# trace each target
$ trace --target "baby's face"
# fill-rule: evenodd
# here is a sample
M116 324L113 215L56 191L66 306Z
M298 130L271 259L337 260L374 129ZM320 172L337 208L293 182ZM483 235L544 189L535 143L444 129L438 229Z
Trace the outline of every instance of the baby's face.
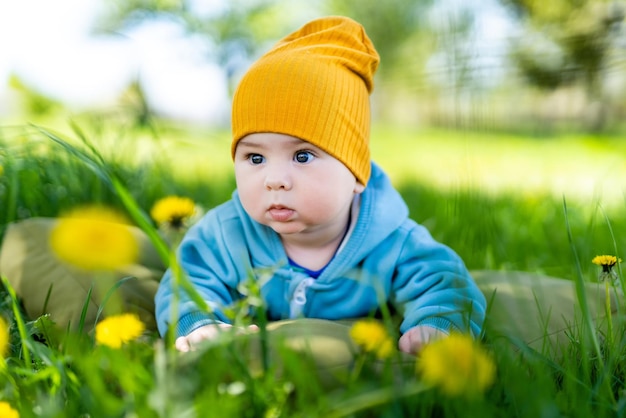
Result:
M273 133L255 133L247 136L240 140L236 149L234 163L237 186L240 198L244 208L253 219L272 228L279 234L331 233L344 231L354 195L363 191L364 186L360 184L344 164L312 144L291 136Z

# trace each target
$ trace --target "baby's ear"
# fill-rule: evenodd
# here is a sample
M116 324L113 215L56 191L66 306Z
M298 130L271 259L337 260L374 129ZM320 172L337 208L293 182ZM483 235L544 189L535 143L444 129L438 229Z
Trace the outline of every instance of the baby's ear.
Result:
M363 192L365 188L365 185L357 181L356 186L355 184L354 192L355 194L359 194Z

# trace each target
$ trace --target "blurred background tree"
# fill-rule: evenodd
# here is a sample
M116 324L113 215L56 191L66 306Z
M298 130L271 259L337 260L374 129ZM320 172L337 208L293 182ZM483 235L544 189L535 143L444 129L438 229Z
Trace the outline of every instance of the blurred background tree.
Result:
M529 0L390 0L386 1L306 0L113 0L104 2L94 33L99 36L126 37L135 28L154 22L166 22L175 25L194 41L206 61L218 66L225 75L228 94L232 94L239 78L251 63L277 40L312 18L330 14L347 15L361 22L377 47L382 59L376 82L373 101L375 118L382 122L476 130L501 130L543 133L561 130L612 131L623 129L626 112L626 37L625 22L626 0L555 0L544 2ZM142 77L135 77L120 98L123 110L132 113L139 127L149 125L156 115ZM29 94L38 93L29 85Z
M460 99L459 92L471 85L472 75L467 35L472 29L473 18L470 9L459 4L449 10L454 13L445 16L442 7L435 19L432 12L434 2L430 0L416 1L392 0L384 2L372 0L353 1L329 0L314 2L263 0L235 0L223 3L221 7L202 14L190 7L191 2L148 0L133 0L125 2L117 2L102 21L100 32L115 32L156 19L165 19L177 22L191 36L202 36L210 45L208 58L224 69L228 77L229 91L233 92L238 78L252 61L278 39L312 18L323 15L336 14L349 16L363 24L381 56L381 63L377 77L375 108L376 115L382 120L414 124L423 122L425 117L427 123L448 123L448 118L432 111L430 102L442 95L452 94L452 100L444 100L437 107L442 109ZM444 55L445 67L427 69L431 57L438 53ZM432 81L444 74L445 84L451 81L451 86ZM451 109L443 111L456 119L458 114Z
M549 91L576 84L583 87L587 99L588 113L588 127L594 131L603 130L609 122L610 115L620 103L612 103L609 94L611 87L607 82L612 72L620 72L623 78L626 41L626 32L624 27L626 11L626 3L617 1L579 0L552 0L548 2L542 2L531 0L499 0L511 11L513 16L524 27L524 35L512 41L511 54L513 62L530 85Z
M269 0L231 0L209 10L199 11L191 7L189 1L159 0L131 0L112 2L98 29L102 33L118 32L133 26L140 25L150 20L170 20L180 25L188 35L200 37L206 45L207 59L216 63L225 70L228 79L229 91L233 92L237 77L250 64L252 59L267 42L277 39L292 30L293 15L285 12L285 3Z

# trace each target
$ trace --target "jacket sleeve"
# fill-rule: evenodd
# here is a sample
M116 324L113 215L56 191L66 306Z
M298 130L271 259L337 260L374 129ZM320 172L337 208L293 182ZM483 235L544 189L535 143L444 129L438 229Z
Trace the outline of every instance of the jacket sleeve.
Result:
M421 225L413 224L401 227L409 229L397 263L392 292L392 299L404 315L400 329L402 333L417 325L428 325L447 332L455 330L461 332L470 332L474 336L479 336L485 318L486 302L485 297L471 277L461 258L450 248L434 240L428 231Z
M226 243L227 227L236 220L220 218L218 212L209 212L200 222L192 227L185 236L178 249L178 257L183 273L209 307L209 312L202 311L189 297L184 291L180 290L177 306L172 306L176 299L174 294L172 270L168 269L162 279L155 297L155 307L158 330L161 335L165 335L173 320L177 321L176 336L183 336L201 326L217 322L231 322L223 312L223 308L232 304L238 296L237 287L241 277L246 277L246 255L242 240L231 239ZM241 253L236 264L231 256L238 252L238 248ZM234 249L229 247L236 241L240 242ZM177 318L171 318L173 310L177 311Z

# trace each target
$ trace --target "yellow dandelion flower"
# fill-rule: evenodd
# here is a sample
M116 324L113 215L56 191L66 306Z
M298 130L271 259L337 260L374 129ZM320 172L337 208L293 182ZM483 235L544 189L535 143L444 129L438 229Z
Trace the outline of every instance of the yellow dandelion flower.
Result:
M196 212L196 206L193 200L185 197L175 196L168 196L157 201L153 206L150 213L155 222L160 226L165 225L169 226L175 229L183 228L194 215Z
M0 316L0 358L5 356L8 351L10 339L9 328L8 324L4 318Z
M120 348L123 344L139 338L145 330L145 325L136 314L131 314L127 313L108 317L99 322L96 326L95 331L95 339L97 344L104 345L114 348Z
M469 335L452 333L449 337L434 341L424 347L416 363L416 371L426 383L439 388L445 393L451 396L475 396L485 391L493 382L495 378L495 365L492 359L476 341Z
M0 417L5 418L19 418L19 412L12 408L12 407L9 403L4 401L0 401Z
M612 270L617 263L621 263L622 260L617 258L616 256L608 255L599 255L592 258L592 263L593 263L602 267L602 270L598 278L600 282L606 281L607 283L611 283L615 284L620 280L616 272Z
M603 269L609 270L618 263L621 263L622 260L617 258L616 256L608 255L597 255L599 256L595 256L592 260L592 263L603 267Z
M111 271L134 262L139 256L139 246L137 240L128 227L126 218L117 212L109 208L97 206L87 206L75 209L60 219L51 232L50 239L50 245L53 251L61 260L86 270Z
M350 335L354 342L366 352L375 354L380 359L384 359L390 357L393 352L394 346L393 339L391 338L383 324L374 320L367 319L358 321L350 328Z

